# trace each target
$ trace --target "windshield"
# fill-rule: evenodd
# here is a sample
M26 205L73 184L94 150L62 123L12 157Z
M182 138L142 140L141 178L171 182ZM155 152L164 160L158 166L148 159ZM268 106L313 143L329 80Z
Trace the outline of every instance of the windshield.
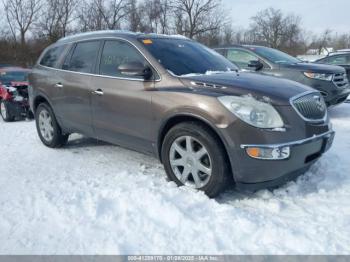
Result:
M298 59L285 53L275 49L263 47L250 47L252 48L248 48L251 50L262 57L274 63L281 64L281 63L290 64L300 63L302 61Z
M229 61L214 51L196 42L185 39L140 39L140 42L143 43L147 50L170 72L178 76L186 76L194 74L202 74L233 71L235 71L239 69Z
M3 71L5 72L0 72L0 82L4 83L19 82L27 82L28 80L28 72L24 71L13 71L9 72Z

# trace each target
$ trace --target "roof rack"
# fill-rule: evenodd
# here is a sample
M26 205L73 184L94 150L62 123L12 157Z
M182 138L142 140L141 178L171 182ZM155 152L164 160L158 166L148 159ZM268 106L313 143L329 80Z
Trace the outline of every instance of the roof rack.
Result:
M97 31L92 31L80 33L68 36L62 38L57 41L58 42L64 41L81 37L86 36L100 34L118 34L123 34L136 35L136 33L126 30L101 30Z

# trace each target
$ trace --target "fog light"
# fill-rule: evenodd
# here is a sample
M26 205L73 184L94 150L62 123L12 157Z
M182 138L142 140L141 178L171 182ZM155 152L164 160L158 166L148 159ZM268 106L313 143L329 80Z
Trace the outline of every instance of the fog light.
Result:
M259 159L272 160L281 160L289 158L290 154L290 147L278 147L272 148L254 147L248 147L250 148L246 148L246 151L249 156L253 158Z

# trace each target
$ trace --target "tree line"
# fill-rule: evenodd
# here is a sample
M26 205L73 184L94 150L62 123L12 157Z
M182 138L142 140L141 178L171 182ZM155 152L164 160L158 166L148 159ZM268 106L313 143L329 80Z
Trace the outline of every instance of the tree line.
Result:
M221 45L242 44L259 44L283 50L293 55L302 54L309 48L320 49L332 45L335 49L350 48L350 34L337 35L328 30L318 36L303 30L302 19L294 14L284 14L281 10L270 8L261 11L251 18L251 23L244 28L237 28L232 22L230 15L220 0L89 0L85 1L73 0L3 0L0 15L0 63L11 63L29 66L33 64L43 49L60 38L74 33L101 30L128 30L136 32L170 34L180 34L212 47Z

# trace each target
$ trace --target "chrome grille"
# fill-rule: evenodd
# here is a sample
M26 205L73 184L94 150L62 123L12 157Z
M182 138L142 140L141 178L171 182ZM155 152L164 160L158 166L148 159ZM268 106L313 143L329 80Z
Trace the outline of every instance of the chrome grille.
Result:
M346 73L337 73L339 74L335 74L334 77L333 81L335 85L339 88L344 88L348 85L348 81Z
M327 107L325 103L324 98L318 93L310 93L298 97L293 99L292 100L292 104L295 109L304 120L309 121L318 122L323 121L326 116L327 112Z

